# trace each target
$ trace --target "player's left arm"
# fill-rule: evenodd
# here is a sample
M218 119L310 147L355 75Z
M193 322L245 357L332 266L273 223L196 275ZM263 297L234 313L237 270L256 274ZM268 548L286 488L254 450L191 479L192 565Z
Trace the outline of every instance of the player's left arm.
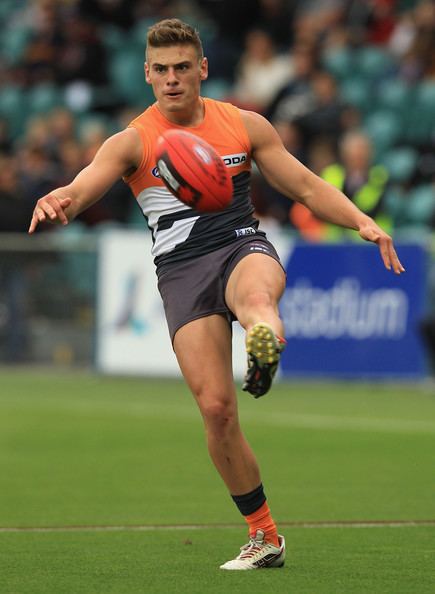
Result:
M242 115L251 143L252 156L260 170L270 185L283 194L303 204L308 208L318 217L331 223L344 227L356 230L363 239L377 244L379 248L383 261L387 269L393 269L396 274L404 273L404 268L400 262L394 247L392 238L379 227L371 218L361 211L340 191L313 173L286 150L277 132L265 118L254 112L242 111Z

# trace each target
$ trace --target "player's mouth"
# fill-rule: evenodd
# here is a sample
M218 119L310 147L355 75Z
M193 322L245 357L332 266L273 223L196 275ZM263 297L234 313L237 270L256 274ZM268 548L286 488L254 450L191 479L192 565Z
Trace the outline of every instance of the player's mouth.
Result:
M173 91L165 93L165 96L172 100L175 99L176 99L183 95L182 91Z

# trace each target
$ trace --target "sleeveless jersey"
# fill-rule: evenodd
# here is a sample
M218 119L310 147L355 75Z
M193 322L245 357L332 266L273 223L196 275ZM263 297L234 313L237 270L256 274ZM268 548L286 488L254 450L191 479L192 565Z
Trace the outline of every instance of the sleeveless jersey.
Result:
M152 231L153 243L152 253L159 277L168 264L205 254L229 244L241 237L249 235L266 235L258 229L258 222L253 216L254 209L250 197L251 148L249 139L238 108L230 104L204 98L204 120L197 126L188 128L176 125L165 118L155 103L129 124L137 130L142 141L143 155L138 169L124 180L130 187ZM211 144L223 159L231 174L233 183L233 202L225 210L215 213L201 213L178 200L165 186L159 175L154 156L157 139L164 131L175 128L183 129L199 136Z

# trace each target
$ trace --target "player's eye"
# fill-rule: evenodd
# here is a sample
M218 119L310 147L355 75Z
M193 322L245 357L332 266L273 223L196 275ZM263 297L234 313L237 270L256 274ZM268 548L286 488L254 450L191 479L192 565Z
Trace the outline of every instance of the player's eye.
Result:
M158 73L162 73L166 71L166 67L162 65L156 65L155 67L154 65L154 70Z

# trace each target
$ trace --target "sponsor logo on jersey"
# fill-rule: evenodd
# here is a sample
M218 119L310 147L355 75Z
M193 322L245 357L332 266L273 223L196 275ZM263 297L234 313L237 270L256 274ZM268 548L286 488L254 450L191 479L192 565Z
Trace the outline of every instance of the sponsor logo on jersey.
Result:
M227 155L222 157L222 158L224 162L227 167L235 167L244 164L247 160L247 153L236 153L238 154Z
M161 176L160 175L158 167L157 166L153 168L152 171L151 170L153 176L160 179Z
M248 228L237 229L236 228L235 233L237 237L247 236L256 234L256 230L252 227L246 227Z

